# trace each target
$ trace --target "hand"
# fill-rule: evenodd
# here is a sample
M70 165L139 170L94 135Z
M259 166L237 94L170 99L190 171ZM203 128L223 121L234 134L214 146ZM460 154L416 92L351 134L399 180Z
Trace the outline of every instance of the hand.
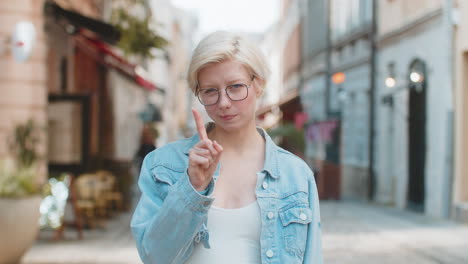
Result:
M200 140L189 152L189 164L188 173L190 181L194 188L198 191L202 191L206 189L210 182L213 176L220 158L223 148L215 141L210 140L207 135L202 118L196 109L192 109L192 111L195 121Z

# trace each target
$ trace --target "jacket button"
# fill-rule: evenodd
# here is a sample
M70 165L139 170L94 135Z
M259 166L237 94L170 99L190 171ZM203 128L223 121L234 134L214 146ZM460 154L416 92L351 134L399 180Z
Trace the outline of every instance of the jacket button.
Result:
M304 221L307 219L307 215L303 213L300 214L300 219Z
M273 212L269 212L267 216L269 219L273 219L274 217L274 213Z
M274 256L274 254L272 250L268 250L266 253L267 257L270 258Z
M267 189L268 188L268 184L265 180L262 184L263 189Z
M211 202L209 201L205 201L203 204L204 207L206 207L210 206Z

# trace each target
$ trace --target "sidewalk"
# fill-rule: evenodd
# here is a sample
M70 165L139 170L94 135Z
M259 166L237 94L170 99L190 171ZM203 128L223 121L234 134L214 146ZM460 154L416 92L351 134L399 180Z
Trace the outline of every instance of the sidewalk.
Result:
M82 240L78 240L76 232L73 228L67 228L65 234L65 240L55 241L50 240L51 234L44 232L41 233L41 237L27 253L20 264L120 264L137 264L141 262L137 252L133 238L131 235L129 226L130 224L131 212L121 214L106 222L105 228L84 231Z
M321 205L323 234L324 263L331 264L364 264L368 263L415 264L464 264L468 263L468 225L461 225L446 221L436 220L414 213L391 208L380 207L371 205L347 202L343 203L323 201Z
M364 264L369 263L390 264L468 264L468 225L461 225L446 221L434 220L415 213L389 208L350 202L339 202L321 201L323 236L324 264ZM23 259L23 264L141 264L129 229L130 212L119 216L108 222L105 230L85 231L83 240L76 240L76 232L72 229L66 232L66 240L55 242L42 239L35 244Z

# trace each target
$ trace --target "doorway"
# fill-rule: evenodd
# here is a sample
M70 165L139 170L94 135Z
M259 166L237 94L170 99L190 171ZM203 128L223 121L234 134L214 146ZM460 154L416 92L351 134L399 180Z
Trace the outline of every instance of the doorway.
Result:
M427 115L426 104L427 83L426 76L426 65L420 60L416 60L410 65L409 72L409 105L408 128L408 155L409 159L408 172L408 184L407 205L408 209L420 212L424 212L425 198L425 174L426 152L426 113Z
M90 95L84 95L50 94L48 97L48 109L49 113L48 128L49 136L48 167L50 172L70 172L76 175L84 172L88 166L90 158L89 152L90 124L89 116L90 112Z

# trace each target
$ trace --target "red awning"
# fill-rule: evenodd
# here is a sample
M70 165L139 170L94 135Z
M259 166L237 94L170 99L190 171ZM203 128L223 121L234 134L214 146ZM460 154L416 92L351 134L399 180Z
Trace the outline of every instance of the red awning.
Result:
M97 39L86 36L83 34L77 34L74 38L78 46L83 49L89 54L100 62L109 67L111 67L127 77L135 81L139 85L150 91L157 90L164 92L164 91L160 89L153 83L145 77L145 73L143 68L137 65L131 63L126 60L122 57L115 53L109 45Z

